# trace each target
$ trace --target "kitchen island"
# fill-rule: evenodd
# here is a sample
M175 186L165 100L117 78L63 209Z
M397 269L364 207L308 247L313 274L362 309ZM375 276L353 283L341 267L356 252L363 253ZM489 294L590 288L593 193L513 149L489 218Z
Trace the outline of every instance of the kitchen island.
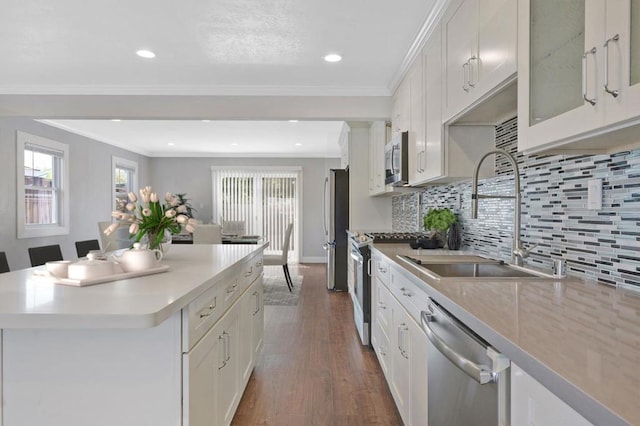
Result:
M406 277L424 292L516 364L513 375L529 375L592 424L601 425L640 424L640 338L640 292L569 278L564 279L542 278L444 278L439 280L398 259L397 255L465 255L470 253L441 250L412 250L408 246L396 244L374 244L374 254L380 257L398 273L397 282ZM535 400L529 399L525 404L525 409L557 421L560 413L545 409L543 405L535 407ZM521 409L512 394L511 409L513 413ZM512 425L527 424L515 421L512 416ZM563 424L586 424L578 421ZM535 424L551 424L539 421Z
M262 252L266 244L252 245L212 245L172 246L162 263L170 266L169 272L84 287L73 287L54 284L33 274L37 267L0 275L0 327L2 331L2 426L23 425L198 425L216 418L215 424L229 424L262 346Z

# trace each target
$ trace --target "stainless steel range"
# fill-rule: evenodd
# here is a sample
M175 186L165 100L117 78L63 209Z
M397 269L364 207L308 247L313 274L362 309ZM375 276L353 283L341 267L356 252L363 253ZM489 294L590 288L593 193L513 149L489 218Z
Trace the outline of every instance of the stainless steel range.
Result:
M373 242L380 243L408 243L425 235L421 233L403 232L348 232L349 236L348 288L354 307L354 320L363 345L370 345L371 300L371 254L370 247Z

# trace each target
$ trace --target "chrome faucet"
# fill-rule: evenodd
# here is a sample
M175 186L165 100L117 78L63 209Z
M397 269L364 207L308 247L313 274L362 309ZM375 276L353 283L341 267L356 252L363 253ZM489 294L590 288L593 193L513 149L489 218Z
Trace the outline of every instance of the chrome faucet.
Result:
M514 199L515 204L514 209L513 241L511 263L519 266L523 266L524 258L528 257L531 251L537 244L527 249L523 247L520 237L521 215L520 175L517 163L514 157L506 151L498 149L487 152L476 165L473 175L472 184L472 206L471 219L477 219L478 207L478 199ZM502 195L488 195L478 194L478 176L480 167L485 158L493 154L500 154L506 157L512 166L514 173L514 196Z

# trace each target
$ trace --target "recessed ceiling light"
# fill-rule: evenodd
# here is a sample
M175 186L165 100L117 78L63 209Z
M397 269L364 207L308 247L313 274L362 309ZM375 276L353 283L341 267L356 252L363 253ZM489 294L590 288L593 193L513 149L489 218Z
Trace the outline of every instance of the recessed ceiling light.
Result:
M156 54L153 52L149 50L147 50L141 49L143 50L138 50L136 53L138 56L146 59L150 59L155 58Z
M295 146L302 146L302 143L295 143Z
M169 146L173 146L176 144L172 142L169 142L168 144Z
M238 143L231 143L231 146L238 146Z
M204 120L200 120L203 122L210 122L210 120L206 119Z
M119 122L122 120L120 119L113 119L110 121L115 122Z
M298 120L289 120L289 122L294 123L296 123L300 121Z
M325 56L324 55L324 60L331 63L338 62L342 60L342 57L338 54L329 54Z

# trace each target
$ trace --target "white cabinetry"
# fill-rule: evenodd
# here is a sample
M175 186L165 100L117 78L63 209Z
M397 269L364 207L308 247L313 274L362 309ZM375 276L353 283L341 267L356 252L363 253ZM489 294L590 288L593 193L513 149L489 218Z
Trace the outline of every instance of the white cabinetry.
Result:
M477 160L486 152L495 148L494 126L480 125L444 126L442 113L443 103L443 83L447 81L443 76L442 58L443 38L442 26L438 24L431 33L421 53L416 59L414 64L396 93L399 99L408 99L410 120L407 125L409 130L409 184L413 186L447 183L470 178ZM493 176L493 171L489 163L484 163L480 173L482 177ZM394 130L403 128L394 123ZM420 74L422 83L415 82ZM397 107L400 112L405 110Z
M384 149L387 141L387 124L383 121L376 121L371 124L370 132L369 157L369 195L372 196L380 195L393 189L385 185L385 179L386 175L385 168L385 153Z
M341 168L344 169L348 168L350 159L350 127L344 122L342 127L338 142L339 144L341 155Z
M446 11L442 21L443 29L442 43L444 56L443 63L444 87L444 121L446 122L471 108L478 100L495 91L499 90L504 83L513 79L517 70L517 3L512 0L455 0Z
M409 78L405 77L397 88L392 97L392 133L396 133L410 130L410 126L411 110L410 112L411 103L410 90L411 90Z
M563 426L567 425L576 426L588 426L592 424L547 389L518 366L512 362L511 367L511 425L530 425Z
M415 285L396 273L385 258L374 251L373 260L373 292L372 309L373 323L372 344L387 380L398 409L405 425L423 426L427 424L427 338L416 321L414 312L415 306L405 306L407 297L421 296L414 292L421 292ZM395 296L395 281L405 294L412 294L399 299Z
M222 317L211 327L197 344L183 355L185 406L183 410L184 424L190 426L213 425L228 425L232 420L255 363L257 354L262 346L263 322L262 299L262 258L260 256L242 265L228 284L220 287L224 293L228 308ZM211 300L212 292L205 293L189 305L197 305L201 299ZM200 311L196 318L206 318L212 314L208 311ZM186 322L185 329L193 329L196 324Z
M627 149L638 144L638 127L640 123L640 39L636 34L640 28L640 1L630 0L608 1L602 0L554 2L550 0L540 1L520 0L518 21L520 46L518 62L518 79L519 149L528 153L541 152L573 152L610 153Z

